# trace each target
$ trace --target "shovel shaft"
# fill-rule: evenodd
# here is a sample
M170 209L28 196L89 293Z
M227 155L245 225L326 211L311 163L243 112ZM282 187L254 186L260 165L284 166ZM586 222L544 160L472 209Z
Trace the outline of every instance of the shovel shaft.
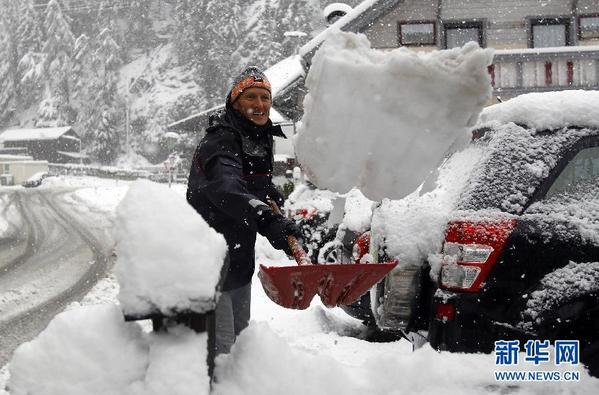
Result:
M309 258L307 254L295 236L289 235L288 238L288 243L294 257L298 265L310 265L311 263ZM280 209L277 204L273 201L269 201L271 207L273 211L277 214L282 215Z
M296 261L298 265L310 265L311 263L309 258L307 254L302 247L295 236L288 236L288 242L291 250Z

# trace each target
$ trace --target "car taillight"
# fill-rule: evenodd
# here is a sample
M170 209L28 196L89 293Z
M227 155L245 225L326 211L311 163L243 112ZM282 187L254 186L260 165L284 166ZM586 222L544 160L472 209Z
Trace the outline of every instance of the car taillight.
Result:
M448 223L443 251L443 260L440 283L442 288L470 292L478 292L484 284L487 277L498 258L506 243L508 237L516 226L516 219L492 221L488 220L482 221L453 221Z
M308 220L314 217L318 213L317 209L313 208L307 209L308 208L304 208L300 209L297 209L294 214L293 217L294 220Z
M455 317L455 305L448 303L437 303L435 307L435 318L439 320L444 322L449 321L453 321Z
M369 254L370 250L370 232L368 231L355 238L357 239L354 243L352 254L353 261L357 263L364 263L366 262L361 262L362 258L367 254Z

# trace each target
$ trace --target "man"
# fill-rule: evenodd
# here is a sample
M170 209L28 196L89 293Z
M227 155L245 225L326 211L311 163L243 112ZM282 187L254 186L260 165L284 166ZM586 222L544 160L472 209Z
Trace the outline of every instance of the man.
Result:
M288 235L301 236L301 232L294 222L274 213L268 204L271 200L282 206L283 198L272 183L273 155L273 136L285 137L279 125L274 127L269 118L271 103L271 86L265 75L255 67L250 67L237 77L227 97L225 112L207 130L194 155L188 183L187 200L215 230L223 234L228 244L229 267L225 276L215 314L216 327L215 354L228 353L238 334L248 325L250 314L251 281L255 264L254 248L257 232L266 237L275 248L284 250L291 255L287 239Z

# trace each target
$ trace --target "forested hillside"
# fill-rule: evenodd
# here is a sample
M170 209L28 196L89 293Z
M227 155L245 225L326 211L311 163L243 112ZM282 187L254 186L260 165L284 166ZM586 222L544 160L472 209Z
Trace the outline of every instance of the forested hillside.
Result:
M314 0L0 0L0 131L10 127L49 126L72 125L82 137L84 149L97 163L111 164L129 148L131 153L140 154L153 161L161 159L167 152L162 145L165 125L199 110L221 103L234 74L250 64L265 68L290 55L315 33L324 28L321 9L329 2ZM302 31L308 33L306 38L287 37L285 31Z

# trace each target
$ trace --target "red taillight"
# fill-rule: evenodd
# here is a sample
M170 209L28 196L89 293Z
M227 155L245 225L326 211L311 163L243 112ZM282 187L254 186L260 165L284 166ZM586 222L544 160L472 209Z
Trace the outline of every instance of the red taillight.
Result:
M444 322L449 321L453 321L455 317L455 307L453 304L441 303L437 303L435 309L435 313L436 319Z
M517 224L515 219L492 221L488 220L478 221L453 221L448 224L443 252L443 264L441 272L441 288L470 292L476 292L480 290L503 249L509 236Z
M295 213L293 217L295 220L303 219L304 220L308 220L314 217L318 213L317 209L313 208L307 209L308 208L303 208L295 211Z
M354 243L353 250L352 259L353 257L354 262L360 263L362 259L365 255L369 253L370 249L370 231L363 233L358 237Z

